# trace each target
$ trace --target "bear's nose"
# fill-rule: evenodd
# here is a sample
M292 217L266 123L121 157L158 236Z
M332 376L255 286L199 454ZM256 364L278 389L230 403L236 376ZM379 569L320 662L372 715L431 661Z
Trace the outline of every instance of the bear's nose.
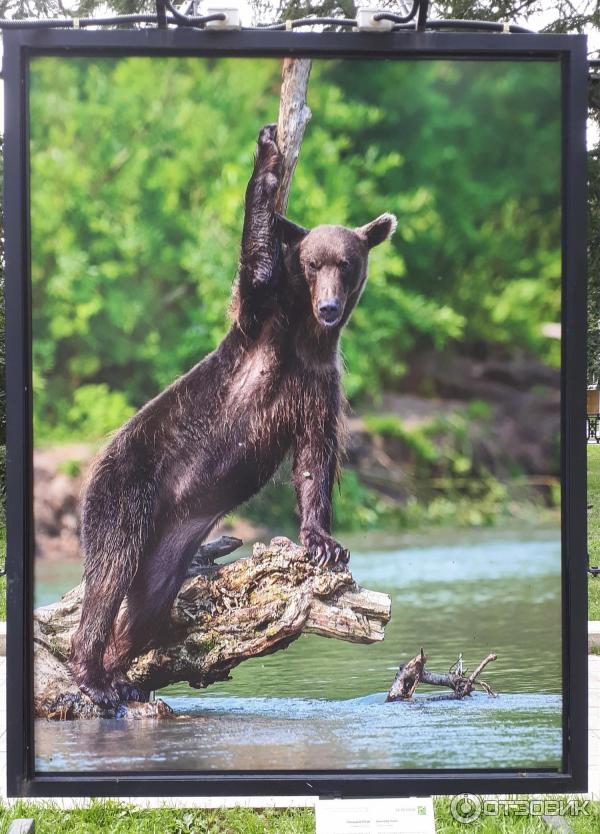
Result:
M341 303L336 299L329 299L319 303L318 312L319 310L319 317L326 322L329 323L335 322L339 317L341 309Z

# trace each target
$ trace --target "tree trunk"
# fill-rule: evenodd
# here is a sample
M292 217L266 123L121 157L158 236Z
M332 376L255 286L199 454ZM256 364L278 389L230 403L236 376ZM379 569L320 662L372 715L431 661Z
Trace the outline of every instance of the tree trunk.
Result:
M196 688L204 688L215 682L228 679L233 668L248 658L266 655L286 647L304 632L364 644L383 641L384 627L390 617L391 601L388 595L358 587L347 567L330 569L318 568L308 559L305 550L286 538L277 537L268 545L255 543L252 555L224 566L214 566L210 561L228 551L222 540L203 547L209 559L195 558L196 575L185 580L173 605L169 626L159 642L134 660L128 672L129 679L147 693L175 682L186 681ZM145 703L131 703L112 710L99 708L83 695L71 679L66 665L72 636L79 622L83 592L83 583L64 595L58 602L34 611L34 703L36 716L53 719L108 717L167 717L172 715L170 708L159 699Z
M277 129L277 144L283 156L282 175L275 206L277 212L285 214L293 175L295 170L306 125L311 117L311 112L306 103L306 98L311 66L311 59L285 58L283 62L279 115Z

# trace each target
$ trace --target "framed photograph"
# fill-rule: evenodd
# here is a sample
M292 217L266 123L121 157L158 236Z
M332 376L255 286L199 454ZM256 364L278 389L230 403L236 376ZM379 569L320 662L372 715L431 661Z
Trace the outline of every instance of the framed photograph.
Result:
M107 31L9 30L5 36L5 182L8 433L8 786L10 795L261 795L373 796L585 790L587 774L585 402L585 178L586 46L584 36L397 32L389 33L157 30Z

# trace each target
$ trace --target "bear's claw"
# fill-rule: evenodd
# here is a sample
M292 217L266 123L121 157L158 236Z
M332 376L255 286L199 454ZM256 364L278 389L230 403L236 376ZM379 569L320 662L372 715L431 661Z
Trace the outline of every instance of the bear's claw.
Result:
M104 685L100 686L84 683L79 683L79 687L82 692L89 697L93 703L102 708L108 709L118 707L121 701L119 694L111 685Z
M125 703L130 701L145 702L149 700L147 693L134 684L127 680L119 680L114 683L115 688L119 695L121 702Z
M349 559L349 551L343 547L326 533L314 530L305 532L301 536L301 540L308 552L310 560L319 567L325 567L334 564L346 564Z

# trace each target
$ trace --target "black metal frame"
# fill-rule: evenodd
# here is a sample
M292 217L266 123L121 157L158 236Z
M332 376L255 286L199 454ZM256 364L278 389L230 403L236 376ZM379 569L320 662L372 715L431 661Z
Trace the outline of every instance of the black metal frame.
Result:
M183 29L88 31L29 29L4 33L5 87L5 184L7 377L8 407L8 792L10 796L103 795L239 795L388 796L456 793L465 791L487 793L578 791L587 789L586 445L582 429L586 412L585 347L586 315L585 194L586 38L578 35L470 34L416 32L368 33L214 32ZM35 55L95 57L141 55L354 57L404 59L551 60L562 66L562 114L563 136L562 191L563 290L562 295L562 531L563 770L559 771L476 770L239 772L83 773L38 774L34 771L32 701L32 454L28 112L28 62Z

